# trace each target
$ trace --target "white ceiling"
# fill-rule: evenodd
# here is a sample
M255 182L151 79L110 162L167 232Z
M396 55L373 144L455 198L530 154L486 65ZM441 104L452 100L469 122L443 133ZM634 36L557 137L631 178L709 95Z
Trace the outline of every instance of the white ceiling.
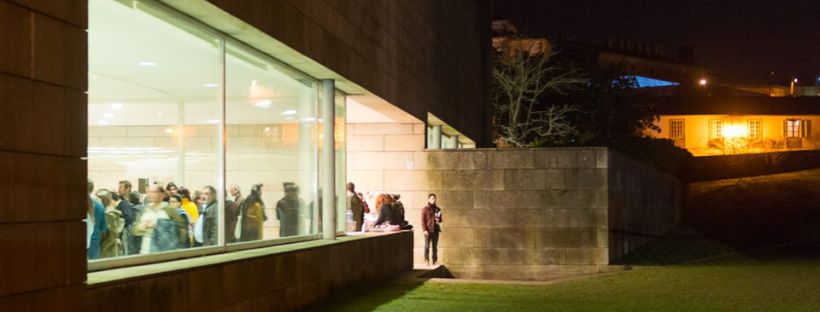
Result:
M160 14L147 14L141 6L131 7L112 0L90 0L89 5L89 108L88 122L90 126L143 125L209 124L218 123L220 112L220 64L219 41L204 31L175 19L163 19ZM292 74L264 57L229 43L226 47L226 97L228 104L226 117L228 124L270 124L295 122L315 116L316 92L311 85L312 80ZM347 122L356 123L395 122L422 122L376 95L347 96Z

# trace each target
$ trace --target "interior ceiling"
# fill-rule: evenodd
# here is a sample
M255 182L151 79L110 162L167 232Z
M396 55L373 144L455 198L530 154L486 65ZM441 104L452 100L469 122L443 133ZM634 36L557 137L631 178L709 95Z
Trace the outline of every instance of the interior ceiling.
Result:
M91 0L89 4L89 106L88 122L90 126L200 124L218 124L220 105L220 63L219 40L204 31L182 22L146 13L141 6L129 6L116 1L104 0ZM286 69L253 52L229 44L226 47L226 97L228 104L226 116L228 124L268 124L297 122L301 119L316 117L315 106L317 94L310 79L287 73ZM348 96L346 112L349 123L421 123L418 119L375 95Z

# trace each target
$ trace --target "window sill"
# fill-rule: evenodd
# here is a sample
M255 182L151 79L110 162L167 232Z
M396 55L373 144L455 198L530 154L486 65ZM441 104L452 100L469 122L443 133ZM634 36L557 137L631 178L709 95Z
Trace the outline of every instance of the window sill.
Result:
M140 279L172 272L179 272L250 259L277 254L309 249L374 237L394 234L402 232L381 233L375 232L348 236L341 236L334 240L313 240L304 242L252 249L179 260L113 269L88 273L86 284L87 288L101 287L107 284Z

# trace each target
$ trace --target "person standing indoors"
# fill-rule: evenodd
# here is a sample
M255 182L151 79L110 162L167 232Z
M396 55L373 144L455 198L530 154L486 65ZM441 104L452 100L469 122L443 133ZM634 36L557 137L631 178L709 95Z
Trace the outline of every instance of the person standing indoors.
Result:
M436 205L437 196L432 193L428 195L428 203L421 209L421 220L423 232L425 237L424 252L424 258L427 265L430 265L429 251L432 247L432 261L433 265L437 264L438 257L437 254L437 248L439 237L441 230L440 223L442 223L442 215L441 208Z
M355 184L351 182L347 182L347 195L348 207L351 211L353 220L355 223L353 230L357 231L361 230L363 222L364 216L364 207L363 203L361 199L357 194L355 190Z

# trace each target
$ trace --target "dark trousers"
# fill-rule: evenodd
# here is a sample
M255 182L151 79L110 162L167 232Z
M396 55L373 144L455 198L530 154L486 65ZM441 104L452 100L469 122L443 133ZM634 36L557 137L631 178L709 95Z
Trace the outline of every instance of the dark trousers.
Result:
M429 252L432 242L432 258L433 262L437 262L438 257L437 254L437 248L439 237L440 232L431 232L425 237L424 254L424 259L426 260L430 259L429 256Z

